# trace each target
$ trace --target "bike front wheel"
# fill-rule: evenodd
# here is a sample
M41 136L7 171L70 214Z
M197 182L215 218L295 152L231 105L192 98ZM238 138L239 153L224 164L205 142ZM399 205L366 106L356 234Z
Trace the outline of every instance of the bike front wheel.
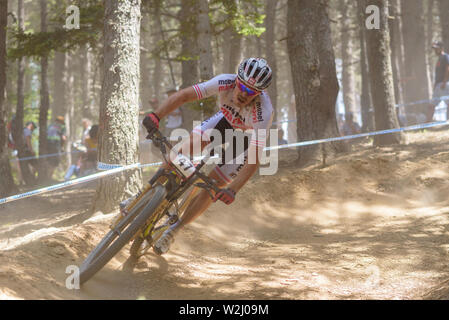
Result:
M152 197L142 210L136 216L131 214L123 219L118 225L108 232L102 240L86 259L80 267L80 284L84 283L94 275L110 261L132 238L137 233L139 229L143 227L146 222L163 201L167 193L166 188L160 185L156 185L154 188Z
M144 239L142 235L138 235L133 241L130 248L130 256L135 259L138 259L144 255L162 235L164 231L169 227L167 226L162 226L156 227L154 224L151 234ZM188 205L192 200L197 193L199 189L192 187L180 197L178 207L180 208L180 212L178 212L180 218L182 217ZM154 223L157 224L158 220Z

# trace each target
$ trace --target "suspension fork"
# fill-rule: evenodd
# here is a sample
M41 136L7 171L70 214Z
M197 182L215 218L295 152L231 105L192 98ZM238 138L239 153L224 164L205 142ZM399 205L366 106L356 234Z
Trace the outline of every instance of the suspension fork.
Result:
M164 200L164 203L158 208L156 213L153 218L146 226L141 235L145 238L154 233L154 225L161 219L163 214L166 214L167 210L170 205L174 205L176 207L178 218L182 216L183 213L188 206L194 198L198 193L200 188L193 186L193 188L178 208L178 205L172 204L166 200ZM160 231L160 227L156 228ZM164 231L166 230L161 230Z

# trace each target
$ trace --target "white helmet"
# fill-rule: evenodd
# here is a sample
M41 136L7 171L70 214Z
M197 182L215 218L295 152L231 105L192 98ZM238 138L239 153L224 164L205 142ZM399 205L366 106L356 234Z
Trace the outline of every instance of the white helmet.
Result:
M264 90L271 84L272 76L272 70L269 66L266 60L262 58L249 58L242 61L239 66L238 71L238 78L245 84L251 87L260 91Z

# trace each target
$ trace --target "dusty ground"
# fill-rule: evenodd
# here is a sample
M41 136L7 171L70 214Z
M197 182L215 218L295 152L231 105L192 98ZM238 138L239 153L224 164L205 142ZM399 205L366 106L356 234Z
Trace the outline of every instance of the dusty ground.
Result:
M278 299L449 299L449 149L449 130L407 133L408 144L391 148L370 148L367 144L357 147L357 151L342 155L324 168L312 167L302 171L289 166L280 169L276 176L253 177L232 206L217 204L184 231L177 239L170 253L161 258L149 253L134 268L126 264L128 246L80 290L68 290L65 286L67 265L79 265L106 232L112 215L90 215L89 210L95 185L91 184L18 201L0 207L0 299Z

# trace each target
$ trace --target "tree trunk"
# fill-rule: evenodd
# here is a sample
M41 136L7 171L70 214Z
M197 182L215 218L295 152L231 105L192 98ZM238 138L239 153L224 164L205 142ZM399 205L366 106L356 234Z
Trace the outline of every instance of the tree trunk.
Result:
M287 135L288 143L295 143L298 141L297 136L297 121L295 98L293 94L290 94L290 100L288 106L287 114L288 116L288 120L290 120L287 125ZM280 127L280 125L277 126Z
M95 118L99 119L99 112L101 101L101 92L103 80L104 67L103 60L103 54L99 55L92 55L92 70L93 68L92 76L92 80L91 84L92 84L90 91L91 91L91 101L93 101L93 107L92 111ZM104 37L102 35L102 43Z
M109 164L130 165L138 162L138 121L139 99L140 19L140 0L124 0L120 1L106 0L105 5L104 36L104 78L102 87L100 116L99 155L99 161ZM102 179L97 189L94 207L95 211L99 210L105 213L111 212L120 201L136 193L142 185L141 169L137 170L130 170Z
M365 15L365 11L364 0L358 0L357 3L358 16L359 28L360 52L361 85L361 95L360 99L361 105L362 127L362 132L369 132L375 130L374 121L374 114L372 106L372 101L370 93L369 67L368 66L366 52L366 38Z
M401 0L390 0L391 8L393 11L389 13L394 19L393 23L391 24L392 28L390 32L394 33L395 42L391 42L390 45L392 51L394 50L396 56L398 69L399 85L401 95L398 99L400 103L404 103L404 85L406 80L405 77L404 45L403 22L402 12L401 5Z
M445 0L439 0L438 2L439 16L440 25L442 30L441 39L443 43L445 53L449 52L449 21L447 17L447 15L449 12L449 1ZM447 119L449 119L449 105L447 105L446 113L447 115ZM435 40L441 40L439 39L432 39ZM433 69L435 65L436 64L433 64Z
M388 19L389 24L390 36L391 58L393 75L394 87L396 103L399 104L403 101L401 84L400 79L401 79L400 68L400 55L399 48L396 44L399 40L399 30L400 32L399 23L399 2L396 0L389 1L390 17L392 17Z
M326 0L289 0L287 21L288 29L288 49L292 71L293 84L295 95L297 114L299 120L297 132L300 141L334 137L338 135L335 108L335 104L339 89L336 73L335 60L332 44L329 20L326 10ZM327 143L324 147L317 145L299 148L299 165L305 164L312 160L320 160L321 149L328 155L332 156L334 153L346 149L342 143ZM298 23L298 21L307 21L307 23Z
M433 17L434 0L428 0L427 4L426 27L425 39L426 47L426 58L427 56L426 62L427 74L429 75L429 79L430 85L432 82L433 67L432 58L432 45L434 28L433 27L433 21L434 15ZM432 96L433 92L432 84L430 87L430 96ZM449 13L449 9L447 12Z
M65 143L65 151L69 153L66 154L67 167L72 164L71 145L72 141L76 140L75 133L75 128L74 124L76 123L75 118L74 112L75 108L75 90L74 71L76 68L74 61L74 56L67 54L67 72L66 76L67 82L67 90L66 90L64 114L62 115L65 119L65 123L67 139Z
M199 65L198 56L199 54L197 45L197 25L198 23L196 15L194 13L196 0L186 0L181 3L182 7L180 12L181 34L181 46L182 44L181 54L184 59L181 63L182 73L182 83L181 88L186 88L199 82ZM183 122L182 127L190 132L193 128L193 121L201 121L201 112L194 109L191 106L187 105L182 107Z
M209 15L209 5L207 0L197 0L198 18L198 23L197 27L198 35L198 40L199 56L200 60L199 64L200 68L200 80L205 81L210 79L214 76L213 63L212 47L211 43L212 39L211 29Z
M238 9L236 0L224 0L223 3L226 9L227 13L228 26L224 34L225 44L223 48L224 53L223 66L222 73L235 73L238 65L242 59L241 56L242 36L238 34L233 23L236 18L237 12L238 14Z
M41 57L41 80L40 99L39 122L39 155L47 154L47 124L49 105L48 71L48 57ZM41 16L41 32L47 32L47 0L40 0ZM38 176L41 182L42 182L52 177L48 177L48 170L47 163L45 158L39 160Z
M5 97L6 81L7 77L6 72L6 30L7 24L8 2L7 0L0 0L0 175L1 179L0 188L0 197L3 197L15 192L16 190L13 179L9 162L7 144L6 146L7 137L5 123L5 108L6 104Z
M85 118L92 119L91 100L92 99L90 90L92 81L91 76L91 59L89 50L87 44L81 49L80 66L79 65L80 71L81 99L82 107L82 117Z
M149 31L150 23L148 13L142 13L142 19L140 33L141 50L140 55L140 73L141 77L140 86L140 97L141 109L146 111L149 107L149 102L153 94L151 86L150 75L151 77L150 64L150 59L148 59L150 43L149 43L148 39L150 35L148 31Z
M278 2L270 0L266 0L265 5L265 15L266 13L265 26L266 30L265 35L265 52L266 58L269 64L273 71L273 77L272 82L268 90L275 113L274 121L279 121L282 117L277 115L279 114L277 107L278 96L277 89L277 79L278 73L276 55L276 47L275 43L276 39L275 27L276 17L276 6Z
M395 106L394 89L391 62L391 54L388 21L388 4L387 0L366 0L366 5L374 4L380 8L380 20L381 24L380 29L376 29L366 30L367 40L367 52L370 74L371 91L375 113L375 120L376 130L382 130L395 128L399 127ZM391 134L378 135L374 137L374 145L381 146L400 143L401 139L401 133L393 133Z
M402 11L401 6L400 0L391 0L392 4L392 7L396 14L395 18L395 22L393 24L395 40L395 42L389 45L394 48L398 70L398 86L400 95L396 99L399 103L403 104L404 102L405 66L404 48L403 27ZM400 106L398 111L401 116L406 120L406 111L405 106Z
M161 55L159 50L157 53L153 54L154 64L154 69L152 75L153 92L160 103L163 97L162 86L162 78L163 76L162 71ZM153 42L157 44L162 40L161 33L162 31L158 22L158 18L156 17L159 11L158 6L156 9L156 13L153 17L153 22L155 30L157 30L154 35Z
M343 98L345 109L345 117L350 117L350 114L356 115L355 95L354 72L354 68L352 58L353 53L352 46L353 48L352 41L353 36L351 19L348 14L349 10L348 9L351 5L348 0L339 0L339 9L341 16L340 32L341 36L341 47L342 69L342 86Z
M174 77L174 72L171 59L170 56L170 52L168 46L168 42L165 36L165 34L163 28L160 10L160 3L157 4L155 16L158 24L159 33L160 33L163 43L163 48L169 69L173 87L177 87L176 80L175 75Z
M19 154L19 159L23 154L23 139L24 117L24 90L25 68L25 57L18 58L18 67L17 90L17 104L15 117L15 121L14 132L12 132L14 142ZM23 33L24 29L24 9L23 0L18 0L18 22L19 32Z
M404 50L405 60L405 70L404 98L405 102L412 102L430 98L430 80L428 76L426 65L426 50L423 15L423 4L422 0L402 0L401 5L403 24ZM409 122L414 123L418 122L427 112L428 103L419 105L406 107Z
M444 45L445 51L445 52L449 52L449 21L448 17L449 9L449 1L447 0L440 0L438 1L439 9L439 18L442 31L442 41ZM438 39L433 39L436 40L440 40Z
M53 94L52 115L53 121L58 116L65 116L66 111L67 107L67 103L66 96L67 98L68 80L67 76L68 70L68 54L64 52L56 52L54 59L54 90Z
M197 28L198 36L197 41L199 53L200 82L206 81L214 77L212 45L212 35L209 16L209 4L208 0L197 0L197 11L198 21ZM201 121L213 115L218 110L215 97L211 97L203 100L200 104L201 106Z

